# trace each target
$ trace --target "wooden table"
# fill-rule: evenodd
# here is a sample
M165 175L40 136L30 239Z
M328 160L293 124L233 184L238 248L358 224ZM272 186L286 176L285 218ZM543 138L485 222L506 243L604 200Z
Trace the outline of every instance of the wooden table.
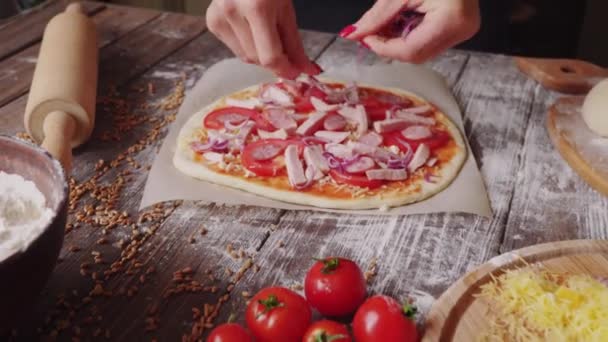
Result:
M87 2L87 8L99 27L101 56L99 101L95 132L90 142L75 151L70 219L61 258L35 312L16 334L16 340L31 340L34 335L58 335L61 340L103 338L122 340L177 340L190 333L194 322L208 323L203 334L213 325L226 321L231 312L242 322L246 298L264 286L276 284L299 288L313 257L336 255L352 258L369 271L370 292L388 294L402 299L409 295L417 299L423 311L453 282L471 268L502 252L541 242L579 238L608 239L608 201L591 189L574 174L553 148L545 130L545 110L560 94L549 92L517 71L511 57L450 50L428 64L446 77L463 110L466 133L486 184L494 213L492 220L466 214L440 214L399 217L354 216L245 207L233 208L189 202L167 203L141 212L137 211L147 173L181 97L180 86L190 87L209 66L233 54L206 29L203 18ZM22 117L42 32L46 21L62 7L53 3L1 24L0 35L0 133L14 136L24 131ZM353 61L357 46L326 33L300 32L307 50L325 69ZM369 55L366 62L383 63Z

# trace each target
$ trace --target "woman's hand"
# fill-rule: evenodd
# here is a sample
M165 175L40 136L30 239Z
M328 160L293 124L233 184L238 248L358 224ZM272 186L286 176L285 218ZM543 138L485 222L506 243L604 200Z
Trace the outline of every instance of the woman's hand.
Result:
M362 42L379 55L413 63L421 63L439 54L449 48L472 37L479 30L480 22L478 0L377 0L374 6L362 16L358 22L345 28L340 35L345 38ZM397 37L389 38L379 35L380 31L389 24L404 10L413 10L424 14L424 18L420 24L405 37Z
M291 0L213 0L206 14L207 24L210 30L233 51L236 56L248 63L258 64L271 70L281 77L292 79L303 73L315 75L323 70L315 63L310 61L303 48L297 27L293 5Z

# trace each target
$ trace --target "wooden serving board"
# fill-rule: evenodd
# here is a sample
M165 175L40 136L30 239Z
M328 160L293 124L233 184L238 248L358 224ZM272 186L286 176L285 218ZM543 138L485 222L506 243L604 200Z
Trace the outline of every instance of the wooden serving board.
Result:
M563 158L591 187L608 197L608 139L601 137L589 130L582 118L580 112L584 97L578 97L566 97L558 99L549 109L547 116L547 128L552 142Z
M539 58L515 57L515 63L519 69L533 79L542 84L545 88L568 94L586 94L597 83L604 78L608 78L608 69L603 68L594 64L585 61L572 59L551 59Z
M509 269L526 266L522 260L529 264L541 263L550 270L558 272L585 273L595 276L608 276L608 240L572 240L571 241L553 242L528 247L503 254L492 259L466 275L453 284L433 305L427 317L425 333L422 341L473 341L489 327L488 312L488 304L482 299L476 298L475 294L480 293L480 286L491 281L491 275L497 276Z

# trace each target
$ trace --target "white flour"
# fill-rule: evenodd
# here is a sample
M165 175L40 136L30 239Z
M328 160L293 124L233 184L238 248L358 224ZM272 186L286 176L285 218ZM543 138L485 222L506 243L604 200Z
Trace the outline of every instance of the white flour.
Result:
M52 218L53 214L52 210L46 207L46 199L33 182L25 180L21 175L10 174L0 171L0 262L18 251L26 249L33 240L38 237Z

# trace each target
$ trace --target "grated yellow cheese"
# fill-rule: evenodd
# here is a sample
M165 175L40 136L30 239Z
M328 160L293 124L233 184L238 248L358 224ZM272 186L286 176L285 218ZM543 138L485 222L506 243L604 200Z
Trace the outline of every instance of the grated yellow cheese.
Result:
M508 271L481 287L481 293L477 296L489 300L495 317L489 331L479 337L480 341L585 341L608 341L608 287L589 275L569 275L550 272L546 269L532 268L525 268Z

